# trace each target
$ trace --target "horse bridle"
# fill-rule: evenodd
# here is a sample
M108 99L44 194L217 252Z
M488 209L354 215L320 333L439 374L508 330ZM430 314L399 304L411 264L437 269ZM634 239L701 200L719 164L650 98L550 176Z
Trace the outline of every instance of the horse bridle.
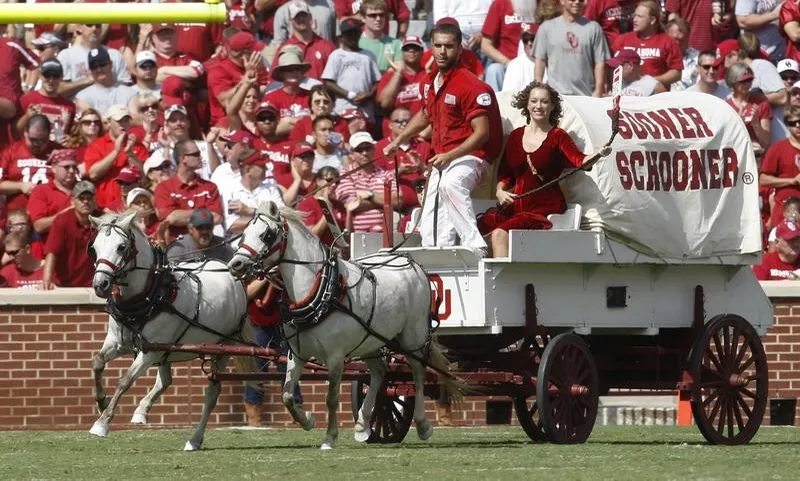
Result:
M111 273L103 272L110 277L113 283L124 276L129 272L136 269L136 259L138 252L133 235L129 230L124 229L118 225L112 223L106 225L105 235L110 236L113 230L119 233L126 239L125 244L121 244L117 249L122 256L122 263L118 265L105 258L97 258L95 250L93 246L94 241L87 247L87 252L91 259L95 259L94 263L95 269L100 265L105 265L111 269ZM104 233L98 232L98 236Z
M244 249L247 253L241 254L252 262L250 269L251 273L258 276L262 274L266 274L267 269L263 268L263 261L271 256L276 252L279 252L278 259L273 266L282 263L288 240L288 223L285 218L281 218L282 222L282 229L273 228L268 220L275 220L266 214L257 212L250 221L247 226L254 223L258 220L262 220L267 226L266 230L258 237L264 244L271 247L265 251L260 251L247 244L244 240L240 243L240 248Z

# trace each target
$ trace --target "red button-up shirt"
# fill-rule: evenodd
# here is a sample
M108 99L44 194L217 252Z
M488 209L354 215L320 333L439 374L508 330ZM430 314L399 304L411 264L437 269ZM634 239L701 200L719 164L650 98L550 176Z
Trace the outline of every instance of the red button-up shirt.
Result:
M222 208L220 195L217 186L212 182L196 177L186 184L176 175L157 185L155 192L155 207L158 215L159 221L163 221L170 213L176 210L191 210L205 208L222 216ZM171 240L187 232L187 228L182 226L170 226L169 232Z
M98 205L101 209L112 206L122 199L119 184L115 181L121 170L129 164L128 157L126 151L120 151L106 175L94 182L96 189L96 196ZM106 133L87 146L84 156L85 169L88 174L92 166L98 163L114 150L114 139L110 138L110 133ZM132 146L133 153L139 162L144 162L149 156L149 152L145 146L137 142Z

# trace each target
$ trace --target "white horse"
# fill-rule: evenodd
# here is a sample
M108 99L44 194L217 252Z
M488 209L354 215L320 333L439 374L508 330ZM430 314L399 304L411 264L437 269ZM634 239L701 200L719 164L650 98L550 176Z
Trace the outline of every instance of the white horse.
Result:
M371 257L369 266L343 261L330 251L303 225L299 211L280 209L271 202L260 207L254 218L244 231L240 246L227 266L235 276L247 275L253 269L265 273L277 264L285 290L282 308L284 333L291 348L282 398L293 417L306 430L313 429L315 422L311 413L303 411L295 404L293 394L307 360L311 358L326 363L329 371L329 388L326 400L328 411L328 427L320 449L333 449L338 435L337 411L344 360L350 357L362 357L371 370L369 388L355 426L355 440L361 442L367 441L371 434L369 423L378 390L381 386L386 367L378 351L389 342L390 347L405 353L412 370L416 392L414 418L419 439L426 440L433 434L433 426L425 416L424 396L425 367L421 361L446 374L450 364L438 346L431 338L431 290L427 275L418 265L406 258L397 255ZM441 388L457 398L460 394L461 382L445 374Z
M251 336L243 329L250 329L246 318L246 297L243 284L232 277L223 262L215 261L179 263L175 268L167 266L161 249L151 245L144 233L132 222L137 213L130 211L120 215L109 214L90 220L99 232L90 247L90 254L96 258L93 288L98 297L109 299L107 306L111 315L108 333L100 352L94 356L95 396L101 414L89 432L102 438L107 436L120 398L149 367L159 363L157 380L154 387L141 401L130 422L144 424L152 405L171 383L171 362L197 358L197 354L138 351L138 342L161 343L208 343L235 342ZM121 377L115 393L109 403L102 386L102 374L106 363L127 353L137 352L136 357L126 373ZM206 390L204 408L199 425L183 449L189 451L200 449L210 413L216 403L220 390L220 381L210 381ZM237 370L256 371L254 360L235 356ZM224 368L229 356L215 355L211 357L213 368Z

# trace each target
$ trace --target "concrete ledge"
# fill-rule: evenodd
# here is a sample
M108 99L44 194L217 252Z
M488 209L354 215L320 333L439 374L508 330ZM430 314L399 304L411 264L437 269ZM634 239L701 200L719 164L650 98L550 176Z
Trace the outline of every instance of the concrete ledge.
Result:
M766 295L770 298L800 298L800 281L784 280L777 281L760 281L760 284Z
M44 306L53 305L104 305L106 301L100 298L95 295L93 289L87 288L57 288L50 291L43 291L24 289L0 289L0 306L33 306L40 305Z

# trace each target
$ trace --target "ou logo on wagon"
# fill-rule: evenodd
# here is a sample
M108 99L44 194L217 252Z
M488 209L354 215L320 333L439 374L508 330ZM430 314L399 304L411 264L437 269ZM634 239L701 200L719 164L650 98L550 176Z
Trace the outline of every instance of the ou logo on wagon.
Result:
M438 319L441 321L448 319L452 312L452 294L451 289L445 289L442 278L436 274L429 274L429 278L431 286L431 314L438 314Z

